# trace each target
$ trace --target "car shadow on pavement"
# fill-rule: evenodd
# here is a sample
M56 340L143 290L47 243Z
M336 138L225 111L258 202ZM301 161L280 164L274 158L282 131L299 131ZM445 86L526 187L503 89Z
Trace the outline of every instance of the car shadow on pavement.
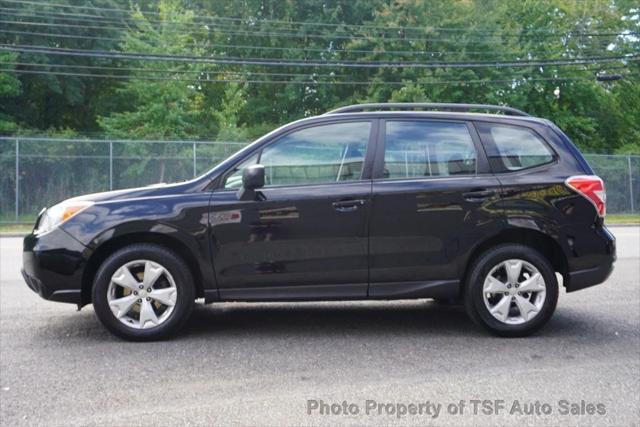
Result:
M492 337L488 332L473 323L467 316L462 305L445 305L429 300L396 302L348 302L248 304L244 303L229 303L218 305L198 305L182 333L184 336L195 337L246 335L289 336L331 336L356 335L373 337L392 336L443 337ZM605 339L610 336L609 325L603 323L594 325L586 313L570 310L558 310L544 328L532 337L584 337L589 336L591 340L600 338Z
M256 304L232 303L216 306L198 306L194 312L184 331L191 336L207 335L212 333L230 335L241 333L280 335L341 335L347 334L376 335L393 334L397 335L418 334L435 334L439 335L464 334L476 335L481 332L465 315L462 306L445 306L431 301L421 300L401 303L367 302L278 303L262 303Z
M466 315L462 306L447 306L428 300L415 300L398 302L334 302L290 303L228 303L207 305L197 304L189 321L173 340L179 341L221 338L231 339L235 336L244 338L312 336L319 338L352 337L357 336L366 338L403 337L432 338L442 337L461 338L493 338L490 334L472 322ZM612 332L617 326L602 318L595 322L589 313L566 308L557 311L548 324L531 338L589 338L590 342L605 343L613 338ZM111 335L100 325L90 306L83 309L81 313L71 313L67 316L58 316L40 329L36 334L48 340L60 338L100 341L121 341Z

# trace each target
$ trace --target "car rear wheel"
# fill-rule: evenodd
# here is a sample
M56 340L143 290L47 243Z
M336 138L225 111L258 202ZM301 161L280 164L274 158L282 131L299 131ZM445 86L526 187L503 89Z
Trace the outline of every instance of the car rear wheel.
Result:
M508 337L526 336L538 330L549 320L555 309L558 296L558 286L555 274L548 260L538 252L530 247L514 244L507 244L488 249L471 267L465 289L464 301L467 313L474 321L496 335Z
M104 262L96 275L93 290L93 305L98 318L109 331L122 338L135 341L159 340L167 337L179 330L187 320L193 308L195 293L190 272L182 259L164 247L152 244L135 244L117 251Z

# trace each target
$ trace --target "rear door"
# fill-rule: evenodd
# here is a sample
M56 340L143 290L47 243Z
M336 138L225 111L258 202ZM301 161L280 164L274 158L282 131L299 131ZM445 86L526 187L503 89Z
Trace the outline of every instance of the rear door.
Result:
M387 119L381 123L381 138L374 168L372 206L370 226L370 278L369 297L396 296L418 297L424 294L432 295L435 288L456 291L469 252L476 243L499 229L500 214L495 204L499 197L500 183L489 171L486 157L472 125L463 121Z
M366 297L368 276L368 218L370 206L372 161L367 162L370 139L374 128L371 119L317 124L294 130L277 138L253 154L224 177L222 187L212 195L210 220L212 227L213 260L221 299L261 300L276 299L361 298ZM242 171L248 164L262 164L265 168L266 183L258 201L239 201L235 193L241 182Z

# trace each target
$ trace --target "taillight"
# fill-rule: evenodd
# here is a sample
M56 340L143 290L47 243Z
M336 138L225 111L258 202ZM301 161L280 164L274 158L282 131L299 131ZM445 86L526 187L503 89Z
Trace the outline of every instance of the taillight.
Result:
M580 175L576 176L571 176L565 181L566 185L580 194L590 201L594 206L599 216L604 217L606 213L606 194L604 182L600 177L593 175Z

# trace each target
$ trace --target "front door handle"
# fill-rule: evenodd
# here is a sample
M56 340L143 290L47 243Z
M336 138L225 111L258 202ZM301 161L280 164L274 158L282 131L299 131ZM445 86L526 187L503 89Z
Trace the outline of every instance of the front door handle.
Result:
M482 202L491 197L497 194L495 190L487 189L476 189L478 190L473 190L469 192L463 193L463 197L466 201L473 202Z
M365 204L365 200L361 199L352 199L348 200L344 200L331 203L334 209L339 212L349 212L356 211L360 205L361 206Z

